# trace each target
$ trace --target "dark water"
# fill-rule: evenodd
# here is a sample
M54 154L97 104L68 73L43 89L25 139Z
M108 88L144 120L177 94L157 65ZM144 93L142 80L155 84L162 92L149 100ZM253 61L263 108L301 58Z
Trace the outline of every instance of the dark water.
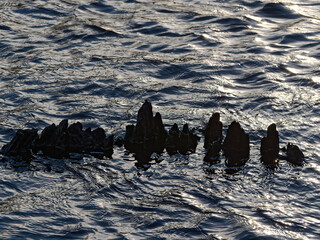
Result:
M154 162L147 171L137 169L132 155L126 155L123 148L116 148L113 160L99 160L86 155L81 161L71 160L36 159L28 171L4 163L0 164L0 239L233 239L320 239L320 215L319 164L320 138L319 133L320 115L320 4L317 0L293 1L216 1L170 0L166 1L134 0L121 1L93 0L1 0L0 5L0 146L10 141L17 128L41 128L66 118L83 122L85 126L102 127L110 134L123 135L126 123L135 123L137 111L145 99L149 99L162 116L167 128L175 122L182 124L186 122L199 129L203 127L213 112L219 111L225 126L237 119L250 135L251 158L237 174L226 174L223 156L220 164L209 166L203 162L204 152L202 138L195 153L188 156L162 154L161 162ZM295 167L282 160L275 171L268 170L260 163L259 145L266 128L272 122L276 123L280 133L281 147L290 142L299 145L306 157L305 167ZM44 162L52 166L50 173L43 168Z

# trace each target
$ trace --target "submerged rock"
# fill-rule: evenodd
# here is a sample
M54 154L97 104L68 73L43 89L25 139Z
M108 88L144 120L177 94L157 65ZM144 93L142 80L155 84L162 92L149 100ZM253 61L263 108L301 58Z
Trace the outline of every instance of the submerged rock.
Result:
M244 132L246 131L243 130L238 122L234 121L230 125L227 131L227 134L223 144L223 150L226 157L226 166L229 167L239 167L244 165L248 159L250 150L249 149L249 135Z
M146 101L139 110L138 112L137 121L136 125L130 125L126 126L126 133L124 141L125 148L134 153L136 158L138 161L147 162L153 152L160 154L164 151L167 133L164 127L160 113L156 113L155 117L153 115L151 102Z
M38 138L37 130L35 129L31 129L23 130L19 129L16 133L12 140L7 144L2 147L1 152L3 155L8 156L16 157L20 159L21 160L30 160L32 157L32 147L34 143Z
M304 155L300 149L299 148L299 147L290 143L288 143L286 150L287 155L286 160L291 163L295 165L301 166L303 165L305 160Z
M262 138L261 141L260 151L261 153L261 161L266 165L272 168L276 168L277 162L278 162L279 152L279 135L275 124L272 124L268 127L267 132L267 136Z

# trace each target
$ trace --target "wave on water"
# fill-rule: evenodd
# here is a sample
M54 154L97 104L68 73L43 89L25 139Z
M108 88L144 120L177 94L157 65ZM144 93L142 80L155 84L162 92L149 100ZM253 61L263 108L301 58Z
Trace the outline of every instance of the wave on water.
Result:
M0 146L9 143L18 129L43 129L49 125L68 118L70 123L81 122L84 129L102 127L107 133L124 138L126 124L136 124L137 113L145 99L152 101L154 112L161 112L165 129L170 129L175 122L181 127L186 123L201 135L212 113L219 112L225 127L237 119L250 137L250 158L238 172L228 173L223 160L211 165L202 160L206 154L203 137L199 142L195 152L187 155L163 153L160 157L152 158L148 169L136 168L134 155L121 147L114 148L113 159L100 159L88 154L59 159L37 155L27 168L25 162L0 162L0 227L1 239L44 239L182 239L319 239L319 162L320 140L318 132L320 95L319 60L320 53L319 42L319 3L313 0L299 1L199 1L99 0L40 0L34 1L20 0L0 2ZM280 134L280 147L290 142L298 146L305 155L305 166L294 166L281 159L274 170L265 167L260 160L260 141L270 123L275 123Z

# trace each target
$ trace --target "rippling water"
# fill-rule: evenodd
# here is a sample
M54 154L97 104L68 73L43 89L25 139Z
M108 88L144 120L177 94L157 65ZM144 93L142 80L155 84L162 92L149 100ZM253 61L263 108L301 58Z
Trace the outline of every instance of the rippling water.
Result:
M134 158L121 148L116 148L113 160L99 160L86 155L82 160L36 159L28 171L23 166L13 167L7 163L0 164L0 239L39 238L68 239L320 239L320 212L319 165L320 138L319 134L320 114L320 4L317 0L293 1L222 1L170 0L166 1L134 0L121 1L93 0L1 0L0 5L0 145L9 142L17 129L34 127L39 129L66 118L83 122L85 126L102 127L110 134L123 135L126 124L135 123L137 111L145 99L149 99L162 116L167 128L176 122L180 125L186 122L198 129L203 128L213 112L219 111L225 127L236 118L250 135L251 157L245 167L235 174L226 174L223 158L221 163L211 166L204 163L203 138L198 146L196 153L186 156L163 154L160 162L154 162L146 172L136 168ZM280 133L281 147L290 142L297 144L306 155L306 166L295 167L282 160L275 171L268 170L260 162L259 145L266 128L272 122L276 123ZM44 164L50 164L52 171L47 171Z

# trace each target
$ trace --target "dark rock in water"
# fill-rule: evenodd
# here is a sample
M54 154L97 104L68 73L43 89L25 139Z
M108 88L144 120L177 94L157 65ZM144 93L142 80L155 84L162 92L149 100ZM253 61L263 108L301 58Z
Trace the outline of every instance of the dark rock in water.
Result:
M286 147L287 156L286 160L291 163L295 165L302 166L304 163L304 159L305 161L304 155L301 150L300 150L298 146L288 143L287 148Z
M157 112L154 118L154 152L158 153L162 153L165 147L166 140L167 136L167 132L164 127L161 116L159 112Z
M179 149L178 149L181 154L185 154L190 151L191 152L195 152L196 146L197 148L198 138L196 134L195 135L193 130L189 130L188 124L184 124L183 129L180 134L180 138Z
M180 142L180 131L177 124L175 123L169 131L169 133L166 142L166 149L169 155L173 155L177 153L178 153L179 146Z
M148 161L145 158L155 152L159 154L163 152L167 136L167 133L164 127L160 113L156 113L155 117L153 115L151 102L146 101L139 110L136 125L130 125L126 126L126 133L124 143L125 147L130 151L136 154L135 156L139 162L139 158L144 161Z
M68 120L62 120L58 126L54 124L53 124L45 128L42 132L40 137L35 143L33 148L36 153L40 150L44 153L43 154L50 157L61 158L67 155L68 137L67 131L68 127Z
M207 126L204 133L205 133L204 148L207 149L216 142L221 142L222 140L222 130L223 126L220 120L220 114L218 113L214 113L211 117Z
M38 139L37 129L31 129L23 130L19 129L16 133L12 140L7 144L2 147L1 153L6 156L11 156L20 158L22 160L30 160L32 157L32 147L33 143Z
M198 141L198 137L194 132L193 130L189 130L188 124L184 124L183 128L181 132L180 131L177 124L175 123L169 131L169 132L166 143L166 149L169 155L172 155L178 153L178 152L185 155L189 152L194 152L197 146Z
M274 169L276 166L278 161L277 160L279 156L279 135L275 124L272 124L268 127L267 132L267 136L262 138L261 141L261 145L260 149L261 155L262 155L261 160L265 165L269 166Z
M223 136L222 135L222 130L223 126L220 120L220 114L218 113L214 113L211 117L206 128L204 132L205 136L204 143L204 148L208 150L207 151L205 156L204 161L209 162L213 164L217 163L222 144L221 144Z
M102 128L98 128L90 132L87 128L86 132L87 132L89 136L84 140L86 140L84 143L84 147L86 153L89 153L97 157L102 157L104 156L108 158L112 158L113 151L114 137L112 134L108 138ZM103 153L101 156L101 152Z
M261 146L260 150L262 155L265 155L277 158L279 154L279 135L277 130L276 129L276 125L274 124L272 124L268 127L267 132L267 136L262 138L261 142Z
M42 132L40 138L35 141L33 147L34 151L37 152L41 150L43 154L50 157L57 158L68 157L70 153L88 153L100 157L106 156L111 159L113 151L113 135L106 137L104 130L102 128L98 128L92 131L90 127L84 131L81 123L77 122L72 124L68 127L68 120L62 120L58 126L53 124L45 128Z
M219 162L219 155L222 146L220 141L216 141L208 147L206 154L204 158L204 161L212 164L215 164Z
M229 167L239 167L244 165L248 159L249 157L249 135L244 132L246 131L243 130L238 122L234 121L230 125L227 131L227 134L223 144L223 150L226 157L226 166Z
M84 151L83 147L85 143L85 140L89 134L83 131L83 128L81 123L77 122L70 125L68 128L67 135L68 133L68 144L69 144L68 148L68 152L76 152L78 153ZM87 144L90 145L90 144L91 143Z
M127 125L126 128L126 132L124 142L125 147L129 150L132 149L134 149L134 144L135 140L134 135L135 126L133 125Z
M119 146L117 147L122 147L123 146L125 141L123 137L117 137L114 143L114 145Z

